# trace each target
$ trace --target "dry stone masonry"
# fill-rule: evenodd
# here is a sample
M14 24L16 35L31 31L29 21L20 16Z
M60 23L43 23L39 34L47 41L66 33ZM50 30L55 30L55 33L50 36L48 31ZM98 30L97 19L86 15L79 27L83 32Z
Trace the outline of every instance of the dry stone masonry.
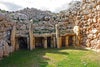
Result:
M11 42L10 38L12 26L14 25L11 21L6 19L4 15L0 13L0 58L4 56L8 56L9 54L9 53L13 52L13 45L12 47Z
M33 50L33 49L42 47L43 48L56 48L67 47L72 46L76 47L83 46L89 47L93 49L100 49L100 0L82 0L81 2L79 1L74 1L69 4L69 8L67 10L61 11L62 12L55 14L57 13L52 13L48 11L42 11L32 8L26 8L22 10L14 12L0 11L0 58L2 58L4 56L9 56L9 54L19 49L26 49Z
M83 2L80 8L80 10L77 16L75 17L77 17L76 20L78 22L78 26L79 25L81 29L81 34L80 32L81 38L81 44L86 45L88 47L90 47L96 49L100 49L100 0L83 0Z

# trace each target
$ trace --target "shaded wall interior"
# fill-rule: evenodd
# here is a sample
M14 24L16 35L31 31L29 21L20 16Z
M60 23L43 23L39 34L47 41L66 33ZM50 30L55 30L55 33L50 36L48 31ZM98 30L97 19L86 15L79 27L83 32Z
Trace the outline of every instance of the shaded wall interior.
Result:
M68 41L69 45L68 43L69 46L73 46L73 36L69 36Z
M44 48L44 43L45 45L44 41L45 43L45 38L43 37L35 37L35 47L40 48ZM47 46L48 48L51 47L51 37L47 37Z
M65 47L66 43L66 37L64 36L62 36L62 47Z
M8 40L6 40L9 46L11 46L11 30L7 30L6 32L6 36L4 37Z
M47 37L47 47L49 47L50 49L51 45L51 37Z
M73 46L73 36L69 36L68 41L68 46ZM67 39L66 41L66 36L62 36L62 47L66 47L66 43Z
M43 42L44 38L42 37L35 37L35 47L40 48L45 47L43 46Z
M28 37L18 37L18 41L19 49L28 49L27 38Z

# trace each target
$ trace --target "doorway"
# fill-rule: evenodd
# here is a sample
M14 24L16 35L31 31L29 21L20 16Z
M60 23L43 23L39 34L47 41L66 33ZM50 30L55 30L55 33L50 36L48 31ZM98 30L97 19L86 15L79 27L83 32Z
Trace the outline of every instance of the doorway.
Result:
M72 46L73 46L73 36L69 36L68 42L69 44L67 45Z
M51 37L47 37L47 47L50 48L51 46Z
M65 47L66 43L66 37L64 36L62 36L62 47Z
M43 44L43 39L45 38L41 37L36 37L35 40L35 44L36 48L43 48L44 47Z
M28 49L27 41L27 37L18 37L18 39L19 49Z

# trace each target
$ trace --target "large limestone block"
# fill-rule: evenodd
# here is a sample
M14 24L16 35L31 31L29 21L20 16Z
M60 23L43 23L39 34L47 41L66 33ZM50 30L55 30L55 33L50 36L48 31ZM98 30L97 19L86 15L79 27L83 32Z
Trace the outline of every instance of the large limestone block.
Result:
M100 10L100 5L97 5L96 8L99 12Z
M4 52L4 56L9 56L9 47L8 43L4 41L3 52Z
M93 34L90 34L86 36L90 39L93 39Z
M3 48L4 47L0 46L0 58L4 57L3 56Z
M0 58L4 57L3 56L3 40L0 40Z
M74 26L73 30L76 35L79 35L80 30L79 27L80 26Z
M67 41L65 43L66 47L68 47L69 41L68 43L69 36L66 36L65 40Z
M45 36L44 41L44 48L47 48L47 38Z
M88 39L86 41L86 46L89 47L91 46L90 41L92 40Z
M15 51L15 40L16 28L17 27L13 26L13 30L11 32L11 44L13 47Z
M14 50L13 46L9 46L9 51L11 54Z
M99 40L95 39L90 42L92 48L95 48L96 44L97 46L97 41Z
M59 46L61 49L62 43L62 37L59 37Z
M97 43L96 49L100 49L100 40L98 40Z
M92 33L96 34L98 31L95 27L93 30L92 28Z

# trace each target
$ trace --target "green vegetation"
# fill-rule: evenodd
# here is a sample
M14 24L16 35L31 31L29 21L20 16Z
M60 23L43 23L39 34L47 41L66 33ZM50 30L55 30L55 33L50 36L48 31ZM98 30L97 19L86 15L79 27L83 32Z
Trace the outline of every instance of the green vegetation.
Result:
M0 12L5 13L6 11L5 10L1 10L0 8Z
M83 49L78 49L72 48L68 49L62 48L64 49L57 49L51 48L53 49L48 48L50 49L36 49L32 51L26 50L20 50L15 52L8 57L6 57L2 60L0 62L0 67L100 67L100 53L95 53L97 52L90 51Z

